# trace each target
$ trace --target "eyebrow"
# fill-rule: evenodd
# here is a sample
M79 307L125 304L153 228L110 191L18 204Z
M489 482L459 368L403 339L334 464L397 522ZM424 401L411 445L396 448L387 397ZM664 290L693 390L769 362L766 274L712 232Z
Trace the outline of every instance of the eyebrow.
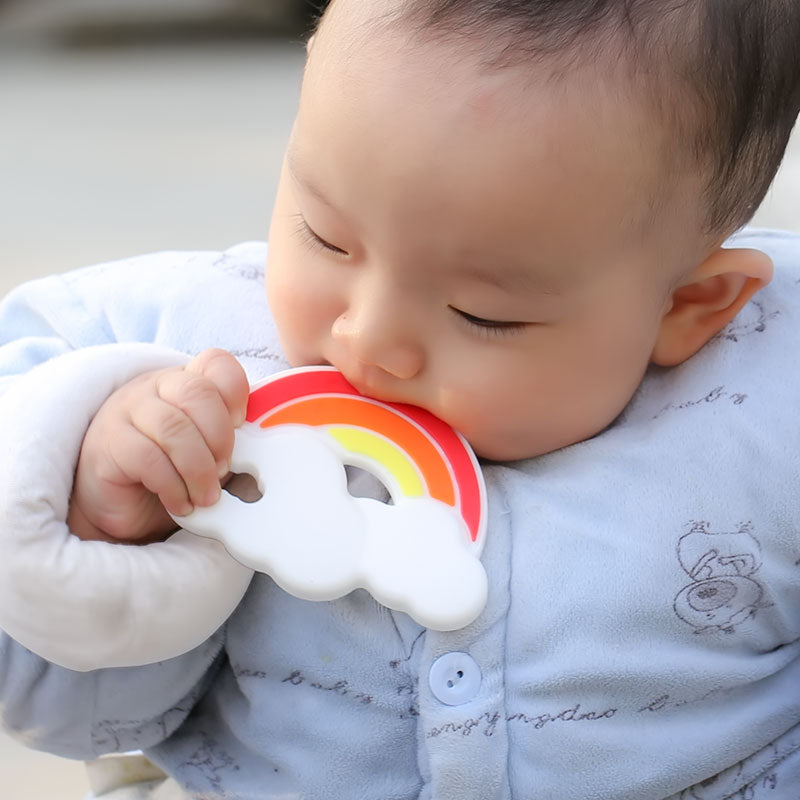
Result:
M559 296L564 293L555 287L551 281L542 276L536 276L530 268L520 267L513 267L497 270L471 265L464 268L464 273L475 280L503 290L516 289L533 292L549 296ZM286 152L286 162L291 177L320 202L334 209L334 203L305 173L295 148L290 144Z
M333 208L333 204L327 195L316 185L309 178L302 168L302 164L298 165L298 158L294 147L290 145L287 150L286 155L287 166L292 178L319 201Z
M508 267L495 270L474 266L469 266L463 270L466 275L480 282L505 290L519 290L525 292L531 292L555 297L563 295L563 291L557 288L550 279L535 273L532 268L518 267Z

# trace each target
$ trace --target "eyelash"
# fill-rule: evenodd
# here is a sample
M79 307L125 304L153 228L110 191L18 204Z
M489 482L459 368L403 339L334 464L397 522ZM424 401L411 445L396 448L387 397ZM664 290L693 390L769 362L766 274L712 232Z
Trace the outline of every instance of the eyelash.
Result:
M455 312L466 324L472 328L477 329L482 335L489 336L502 336L520 332L528 326L524 322L506 321L497 321L480 318L454 307L450 306L451 310Z
M481 318L451 306L449 308L467 325L486 337L508 335L520 332L526 327L526 323L510 321L498 321ZM349 255L346 251L333 245L315 233L301 213L293 214L296 225L295 233L301 240L303 244L313 250L320 250L339 255Z
M308 224L302 214L298 213L293 215L296 225L295 233L301 240L303 244L313 250L323 250L327 252L339 255L349 255L346 251L333 245L318 235Z

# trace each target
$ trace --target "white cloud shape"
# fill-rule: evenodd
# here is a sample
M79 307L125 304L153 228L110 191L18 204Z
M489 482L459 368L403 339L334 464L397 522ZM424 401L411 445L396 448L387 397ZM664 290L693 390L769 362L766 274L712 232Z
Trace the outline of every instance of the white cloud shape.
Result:
M233 459L233 471L255 475L263 498L248 504L225 492L217 504L174 519L189 531L221 541L235 559L247 566L268 574L289 593L308 600L333 600L357 588L366 588L382 604L409 614L422 625L438 630L453 630L471 623L484 608L487 595L486 573L471 544L467 526L456 509L435 499L398 497L392 506L370 498L351 497L342 461L325 433L309 427L288 425L266 430L245 426L237 430Z

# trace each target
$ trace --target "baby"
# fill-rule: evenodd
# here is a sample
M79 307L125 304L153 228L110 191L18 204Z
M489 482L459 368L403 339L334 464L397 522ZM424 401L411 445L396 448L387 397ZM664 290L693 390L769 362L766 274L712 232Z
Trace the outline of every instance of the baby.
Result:
M251 290L263 250L251 244L214 257L163 255L31 287L9 298L3 318L3 372L18 393L34 363L52 364L89 345L87 377L114 363L115 380L93 408L71 410L79 435L60 446L69 478L54 505L86 552L113 559L121 541L157 548L176 528L170 516L215 503L229 475L235 428L244 421L249 381L288 365L332 364L366 395L425 408L461 431L484 461L491 512L485 560L491 597L480 620L460 631L435 634L357 592L331 604L299 601L257 575L200 645L153 664L79 673L49 664L4 635L0 652L0 706L7 726L32 745L78 758L142 747L165 774L140 786L142 798L539 798L543 800L795 797L800 780L800 546L791 491L797 479L795 392L800 241L788 235L730 236L748 220L772 181L800 106L800 8L790 0L748 2L333 0L310 43L307 69L272 220L266 278L269 312ZM187 364L135 358L129 374L121 372L128 342L152 342L197 355Z

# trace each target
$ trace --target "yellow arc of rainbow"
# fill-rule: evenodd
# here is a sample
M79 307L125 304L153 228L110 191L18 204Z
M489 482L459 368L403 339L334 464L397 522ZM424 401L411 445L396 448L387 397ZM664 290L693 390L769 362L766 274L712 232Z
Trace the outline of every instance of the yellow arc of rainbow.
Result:
M397 483L402 494L408 497L421 497L426 494L424 478L406 453L391 440L375 432L348 426L329 426L326 431L349 452L377 462L386 468Z

